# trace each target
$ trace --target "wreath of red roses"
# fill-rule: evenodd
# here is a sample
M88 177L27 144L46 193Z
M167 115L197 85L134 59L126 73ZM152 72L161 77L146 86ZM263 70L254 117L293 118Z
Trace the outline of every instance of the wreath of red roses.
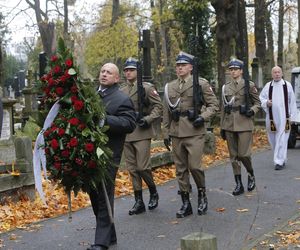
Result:
M103 104L92 83L88 81L82 81L78 75L78 70L75 65L73 57L70 51L66 48L62 39L60 39L58 45L57 53L50 58L48 72L40 80L40 85L44 93L43 100L45 107L51 107L56 101L61 106L50 127L44 131L44 148L46 159L46 165L49 172L49 178L56 180L63 186L66 192L74 191L76 195L79 190L86 192L96 188L106 175L106 167L111 158L112 153L106 146L108 139L104 132L107 130L107 127L99 127L99 121L104 118L105 112Z

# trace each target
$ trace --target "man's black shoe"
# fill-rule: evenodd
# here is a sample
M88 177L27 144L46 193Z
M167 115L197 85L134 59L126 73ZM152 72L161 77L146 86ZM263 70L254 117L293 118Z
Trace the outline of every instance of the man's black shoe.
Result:
M284 168L283 165L276 164L275 166L275 170L282 170Z
M89 250L107 250L108 248L108 247L101 245L90 245L92 246L86 249Z

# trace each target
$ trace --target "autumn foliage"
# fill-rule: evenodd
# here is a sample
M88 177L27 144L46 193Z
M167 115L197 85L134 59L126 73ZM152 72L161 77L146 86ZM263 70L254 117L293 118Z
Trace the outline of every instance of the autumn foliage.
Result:
M26 229L30 223L36 222L48 218L57 216L68 212L68 202L67 197L63 189L54 184L49 181L43 180L43 187L45 191L47 200L47 205L44 205L42 201L38 198L34 201L30 201L27 197L21 197L21 201L14 203L9 200L4 204L0 206L0 233L8 231L17 228L21 228ZM212 155L204 155L202 163L205 169L220 164L228 159L227 143L218 136L218 131L216 128L216 153ZM129 175L127 171L119 171L116 180L116 197L131 194L133 191ZM175 178L176 176L175 165L165 166L157 168L153 171L155 182L159 185ZM90 201L88 195L80 191L76 197L72 196L72 212L90 205ZM265 148L268 144L265 131L261 130L256 130L254 137L254 150ZM151 153L153 154L166 151L165 147L159 147L152 149Z

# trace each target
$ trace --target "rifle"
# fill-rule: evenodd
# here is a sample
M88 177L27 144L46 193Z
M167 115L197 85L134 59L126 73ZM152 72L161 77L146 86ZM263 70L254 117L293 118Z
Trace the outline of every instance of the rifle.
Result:
M194 120L197 119L199 110L201 109L203 103L202 96L202 90L199 84L199 79L198 64L197 57L194 57L193 60L193 118Z
M241 108L240 113L242 114L246 114L250 109L249 91L250 87L249 78L249 73L247 64L244 60L243 72L243 76L245 83L245 106L241 105Z
M143 69L142 64L139 60L137 63L137 87L138 105L138 114L137 121L141 120L143 117L143 109L144 105L145 91L143 85Z

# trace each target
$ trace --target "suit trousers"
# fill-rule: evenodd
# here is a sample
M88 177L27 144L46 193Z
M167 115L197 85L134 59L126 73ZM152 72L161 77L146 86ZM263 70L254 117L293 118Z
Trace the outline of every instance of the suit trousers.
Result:
M151 139L142 140L131 142L125 142L124 147L124 154L127 168L131 176L134 191L142 190L142 180L144 180L148 187L155 187L155 184L153 178L151 167L150 155Z
M115 226L110 220L107 205L101 183L97 188L97 190L93 190L89 193L94 215L95 213L96 219L95 245L96 244L102 245L108 247L112 241L113 242L117 240L116 235ZM108 173L109 175L106 180L105 184L108 196L112 210L112 214L114 211L114 200L115 182L116 174L119 168L112 166L108 168Z
M235 132L225 130L226 135L227 145L228 147L230 158L232 164L233 170L234 175L241 175L241 168L240 161L242 162L246 169L248 173L253 173L253 170L251 158L253 137L252 131L249 131Z
M203 152L204 142L204 135L194 135L196 136L180 138L176 137L172 137L172 145L174 162L176 166L176 174L178 181L179 185L179 189L183 192L189 192L190 190L189 173L191 173L196 184L198 189L201 188L205 188L205 176L204 171L201 166L201 160Z

